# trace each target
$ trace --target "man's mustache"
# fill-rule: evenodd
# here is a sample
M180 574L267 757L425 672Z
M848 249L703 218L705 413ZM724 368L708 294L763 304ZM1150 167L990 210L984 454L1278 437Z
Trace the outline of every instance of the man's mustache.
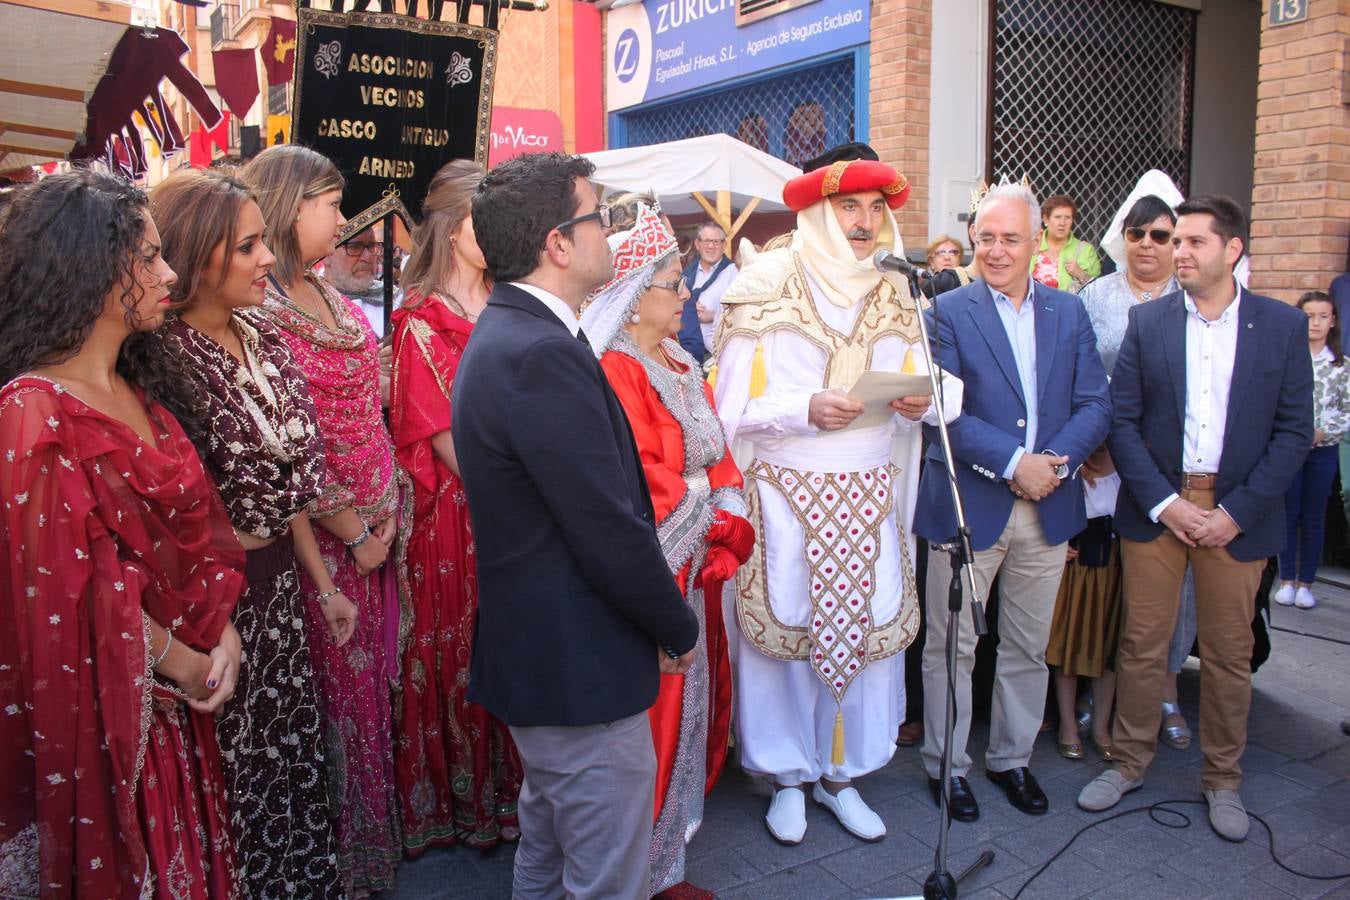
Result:
M874 235L872 231L868 229L860 227L855 227L848 232L847 237L850 240L869 240L873 239Z

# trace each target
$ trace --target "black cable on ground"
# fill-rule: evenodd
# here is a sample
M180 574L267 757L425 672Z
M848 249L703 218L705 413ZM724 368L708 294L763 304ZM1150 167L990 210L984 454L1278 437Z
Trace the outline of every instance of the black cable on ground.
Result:
M1170 804L1206 806L1208 802L1173 799L1160 801L1147 806L1136 807L1113 814L1092 823L1078 830L1065 845L1048 859L1022 886L1012 898L1018 900L1035 879L1041 875L1085 833L1105 823L1145 811L1154 822L1168 828L1180 829L1190 827L1191 818L1179 810L1169 808ZM1303 872L1293 868L1282 860L1275 848L1274 832L1260 816L1248 812L1249 818L1259 823L1266 831L1270 856L1277 866L1296 876L1316 880L1330 881L1350 878L1350 872L1322 875ZM1170 821L1165 821L1161 815L1176 817Z
M1282 632L1333 643L1350 646L1350 641L1345 640L1322 635L1313 634L1289 628L1282 627L1271 624L1269 628L1274 631Z

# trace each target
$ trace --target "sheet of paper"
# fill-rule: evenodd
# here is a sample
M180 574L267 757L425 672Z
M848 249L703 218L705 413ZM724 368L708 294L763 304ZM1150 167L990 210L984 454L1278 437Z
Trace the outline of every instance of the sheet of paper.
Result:
M864 404L864 411L843 430L872 427L886 423L894 413L889 406L891 402L905 396L932 396L932 387L928 373L914 374L870 370L863 373L847 393L854 399Z

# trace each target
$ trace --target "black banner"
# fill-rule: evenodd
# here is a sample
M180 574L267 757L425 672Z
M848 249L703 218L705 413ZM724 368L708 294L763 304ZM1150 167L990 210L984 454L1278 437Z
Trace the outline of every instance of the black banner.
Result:
M397 213L410 225L419 220L428 185L441 166L452 159L472 159L486 166L490 130L492 83L495 70L498 32L486 28L385 13L339 13L300 8L298 15L294 109L292 140L313 148L335 162L347 181L342 210L350 222L346 233L356 233L389 212Z

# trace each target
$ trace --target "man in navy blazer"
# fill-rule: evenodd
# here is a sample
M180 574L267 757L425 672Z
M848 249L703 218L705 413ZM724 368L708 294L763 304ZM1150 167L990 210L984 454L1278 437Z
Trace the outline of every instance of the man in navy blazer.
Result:
M658 543L649 492L627 419L579 328L576 312L589 292L609 279L608 209L597 205L589 161L557 154L528 154L498 166L484 178L473 201L473 227L495 285L462 358L453 389L452 435L470 509L478 560L479 598L468 696L508 723L526 773L518 807L522 838L515 857L514 897L646 897L657 763L646 712L657 696L660 672L680 673L691 663L700 625L676 585Z
M1200 743L1204 756L1202 779L1212 826L1224 839L1244 840L1249 822L1238 793L1251 690L1252 617L1265 559L1281 550L1286 536L1282 498L1313 442L1312 369L1307 344L1307 318L1300 309L1242 290L1232 273L1245 248L1247 222L1240 208L1227 197L1200 197L1180 204L1174 237L1176 278L1184 290L1132 308L1111 386L1116 412L1107 444L1122 482L1113 524L1121 540L1125 620L1117 656L1117 703L1113 739L1117 765L1084 787L1077 802L1087 810L1107 809L1140 785L1156 750L1167 649L1178 611L1180 587L1188 562L1194 573L1201 661Z
M982 598L1000 570L999 643L986 774L1023 813L1040 814L1049 804L1029 768L1032 748L1042 720L1047 684L1045 653L1068 540L1086 526L1082 486L1076 470L1106 436L1111 416L1106 374L1096 350L1096 337L1081 302L1073 295L1033 282L1028 275L1042 225L1035 195L1022 185L1003 184L988 191L976 214L974 234L981 279L937 298L932 314L939 363L966 383L963 412L948 428L968 525L971 529L976 586ZM948 684L945 663L948 623L947 598L952 569L947 553L930 553L926 593L928 633L923 658L925 733L922 755L935 801L941 791L940 772ZM968 611L958 618L957 709L949 808L954 818L968 822L978 817L978 806L966 777L972 762L966 750L970 724L970 684L976 638ZM935 544L952 541L957 529L948 476L935 429L930 429L930 444L919 489L915 531Z

